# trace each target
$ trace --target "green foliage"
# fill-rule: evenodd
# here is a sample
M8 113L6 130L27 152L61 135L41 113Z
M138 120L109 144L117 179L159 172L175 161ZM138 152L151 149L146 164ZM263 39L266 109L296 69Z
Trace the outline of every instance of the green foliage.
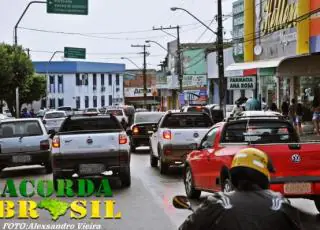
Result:
M0 46L0 80L1 78L0 85L0 100L5 100L7 103L10 110L12 111L15 104L15 91L16 87L20 87L20 88L24 89L29 81L34 82L29 78L33 78L34 70L32 62L21 46L14 46L2 43Z
M32 75L26 79L25 85L21 87L20 92L20 105L21 107L23 103L30 104L34 101L40 100L42 98L46 95L46 77L41 75Z

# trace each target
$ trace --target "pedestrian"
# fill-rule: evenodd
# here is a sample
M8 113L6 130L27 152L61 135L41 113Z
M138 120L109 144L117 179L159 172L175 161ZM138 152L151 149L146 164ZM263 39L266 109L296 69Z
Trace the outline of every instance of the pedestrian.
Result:
M285 101L284 100L281 106L282 115L285 117L288 117L289 111L289 106L287 102Z
M278 109L276 104L274 103L272 103L270 107L270 111L278 112Z
M296 102L296 100L293 98L291 101L291 103L289 107L289 114L288 112L289 119L293 126L296 127L296 105L297 107Z
M304 114L303 109L303 107L301 103L298 103L296 109L296 129L298 133L300 136L303 135L302 124L302 119Z
M268 106L267 105L266 100L263 96L262 100L261 105L263 111L264 111L268 110Z
M246 148L239 151L234 157L231 166L230 173L231 183L235 190L231 192L220 192L208 197L193 214L190 215L184 223L180 226L179 230L200 230L204 229L225 230L298 230L306 229L311 230L320 228L317 216L313 215L309 215L292 206L289 201L280 194L269 190L270 184L270 173L274 172L273 166L266 153L256 148Z
M313 107L313 114L312 121L313 119L315 134L316 132L317 136L320 136L320 124L319 126L320 118L320 104L319 97L318 93L316 94L315 94L312 107Z

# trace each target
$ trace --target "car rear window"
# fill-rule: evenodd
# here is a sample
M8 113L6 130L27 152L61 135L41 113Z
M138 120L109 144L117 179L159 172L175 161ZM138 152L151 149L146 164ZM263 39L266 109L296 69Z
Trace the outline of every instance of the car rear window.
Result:
M45 114L45 119L49 119L62 118L66 116L66 114L61 112L57 112L55 113L51 113Z
M113 117L109 117L111 118L86 118L80 119L82 118L74 119L68 119L64 122L59 131L60 132L79 132L94 131L98 131L117 130L122 129L122 128L118 121Z
M121 110L107 110L107 113L112 114L115 116L123 116L123 111Z
M209 109L205 107L198 107L194 106L196 107L189 107L187 110L187 112L205 112L209 114Z
M265 121L249 120L251 121L247 121L232 123L227 125L224 133L222 139L222 143L235 143L246 142L258 144L281 143L291 143L298 142L298 139L292 127L289 123L276 121L277 120L265 122Z
M158 123L160 119L161 119L164 114L165 113L144 113L140 112L142 113L137 113L135 114L134 123L138 123L149 122Z
M93 109L87 109L86 112L98 112L97 109L91 108Z
M163 123L162 124L162 128L205 128L210 127L213 125L212 121L209 116L205 114L193 115L192 114L188 115L176 114L171 114L165 118Z
M43 132L40 126L38 121L17 121L15 122L9 122L1 123L0 128L0 134L1 138L24 137L31 136L38 136L43 135Z

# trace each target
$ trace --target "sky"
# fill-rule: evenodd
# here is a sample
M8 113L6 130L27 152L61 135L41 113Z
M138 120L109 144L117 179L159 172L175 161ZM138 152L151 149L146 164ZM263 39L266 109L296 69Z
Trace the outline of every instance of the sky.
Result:
M46 14L46 4L35 4L31 6L19 25L18 34L18 44L31 50L30 54L33 61L48 61L54 51L63 51L64 47L75 47L86 48L87 55L86 60L97 62L124 63L127 69L136 69L137 67L127 60L122 60L121 57L127 57L142 68L143 61L142 48L132 48L131 45L143 45L146 40L154 40L164 46L175 38L161 31L153 31L153 27L181 26L181 42L215 42L215 35L200 24L188 14L182 11L171 12L170 7L180 7L188 10L216 31L217 24L213 17L217 14L217 0L101 0L89 0L89 16ZM31 0L0 0L0 42L13 44L13 29L24 9ZM165 59L166 51L154 44L147 50L150 54L147 58L147 67L153 69L159 69L159 63ZM225 38L231 38L232 22L232 17L228 17L232 12L232 0L222 0L223 14L227 16L224 19L224 26ZM57 54L53 60L58 61L64 60L62 54ZM176 30L165 31L176 36ZM35 30L53 31L57 33L34 31Z

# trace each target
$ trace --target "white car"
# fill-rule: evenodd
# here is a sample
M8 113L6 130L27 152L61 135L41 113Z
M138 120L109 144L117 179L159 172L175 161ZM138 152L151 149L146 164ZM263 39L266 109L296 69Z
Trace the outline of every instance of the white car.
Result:
M62 123L65 119L67 116L66 112L64 111L48 111L50 112L46 112L43 118L43 123L48 131L52 130L57 131L58 131Z
M184 164L187 154L198 147L202 139L212 126L213 122L207 113L187 112L172 113L168 112L163 116L158 125L153 131L154 132L150 138L151 148L150 161L151 167L156 167L159 161L160 174L166 174L170 165L179 165Z
M84 114L87 115L98 115L100 112L98 108L87 108L86 110L85 108Z
M123 119L124 119L127 124L128 122L128 118L125 114L125 113L124 109L120 108L117 108L113 109L107 108L106 110L106 114L111 114L117 118L120 123L121 123Z

